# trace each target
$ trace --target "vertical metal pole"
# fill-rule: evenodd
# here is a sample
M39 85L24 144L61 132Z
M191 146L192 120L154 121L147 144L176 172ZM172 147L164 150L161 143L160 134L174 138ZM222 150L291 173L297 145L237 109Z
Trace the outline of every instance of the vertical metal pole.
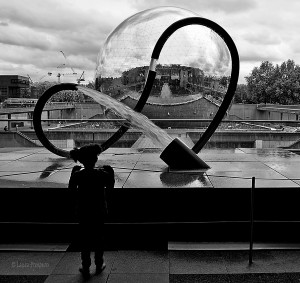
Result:
M12 130L11 129L11 122L12 121L8 121L8 131ZM7 116L9 120L11 119L11 114L8 114Z
M51 119L50 118L50 111L47 111L47 119ZM48 120L48 126L50 126L50 121Z
M252 184L250 192L250 239L249 256L249 264L251 264L254 262L252 261L253 255L253 228L254 220L253 216L254 208L254 195L255 181L255 177L252 177Z

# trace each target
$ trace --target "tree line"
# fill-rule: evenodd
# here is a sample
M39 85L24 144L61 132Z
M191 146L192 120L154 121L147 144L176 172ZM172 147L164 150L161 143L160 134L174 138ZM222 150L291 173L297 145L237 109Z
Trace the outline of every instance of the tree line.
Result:
M234 103L252 103L256 104L263 103L280 104L291 105L300 103L300 66L296 64L293 60L288 60L280 64L275 65L268 61L263 61L259 67L255 67L248 76L245 77L246 81L246 84L238 84L234 98Z

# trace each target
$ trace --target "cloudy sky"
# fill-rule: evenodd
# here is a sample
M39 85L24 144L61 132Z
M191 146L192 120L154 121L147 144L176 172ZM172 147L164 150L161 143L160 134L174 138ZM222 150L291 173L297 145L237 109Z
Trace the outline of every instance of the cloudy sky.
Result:
M244 77L249 74L255 66L259 66L261 62L267 60L276 64L291 59L300 65L300 0L155 0L41 0L0 0L0 74L17 74L31 77L34 82L46 78L53 79L58 72L63 73L65 79L72 69L64 66L71 66L79 75L85 70L85 80L93 81L97 56L103 43L109 34L125 19L134 14L143 10L159 6L174 6L188 9L197 13L201 16L212 20L222 26L231 36L235 42L239 52L241 69L239 83L245 83ZM53 73L51 78L47 75L48 71ZM60 50L66 55L66 60Z

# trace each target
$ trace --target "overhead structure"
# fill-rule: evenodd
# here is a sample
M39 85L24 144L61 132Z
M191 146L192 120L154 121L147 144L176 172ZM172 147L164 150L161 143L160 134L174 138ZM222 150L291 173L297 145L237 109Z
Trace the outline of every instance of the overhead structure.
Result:
M70 64L66 56L63 51L60 51L64 57L66 61L67 65L72 71L74 75L77 74L74 70L72 66ZM65 65L64 63L63 65Z
M75 71L69 62L64 52L62 51L60 51L64 57L66 62L67 63L60 64L60 65L56 67L59 68L67 68L67 67L71 69L72 71L72 73L64 73L60 72L57 74L58 82L59 83L61 83L61 76L73 76L77 75L77 71L76 73ZM77 79L76 79L77 81L79 80Z
M85 81L84 75L84 71L83 71L80 77L79 78L78 80L77 78L77 82L79 85L81 81Z
M40 81L47 76L52 76L52 72L48 72L48 73L39 78L39 82Z

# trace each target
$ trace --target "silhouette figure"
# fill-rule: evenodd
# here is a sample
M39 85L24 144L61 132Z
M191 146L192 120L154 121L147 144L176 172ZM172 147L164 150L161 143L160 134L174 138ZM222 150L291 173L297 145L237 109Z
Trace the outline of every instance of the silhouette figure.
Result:
M106 190L114 187L115 180L114 177L114 171L112 167L107 165L100 168L96 168L95 165L98 159L98 155L102 152L102 148L96 144L92 144L81 147L80 149L76 148L70 151L70 157L76 162L78 161L83 164L84 168L77 165L73 167L69 183L69 188L77 191L78 210L80 233L79 232L82 266L79 270L83 275L88 277L90 275L91 257L91 252L95 251L95 257L96 273L101 273L105 267L105 264L103 256L103 248L104 220L107 213Z

